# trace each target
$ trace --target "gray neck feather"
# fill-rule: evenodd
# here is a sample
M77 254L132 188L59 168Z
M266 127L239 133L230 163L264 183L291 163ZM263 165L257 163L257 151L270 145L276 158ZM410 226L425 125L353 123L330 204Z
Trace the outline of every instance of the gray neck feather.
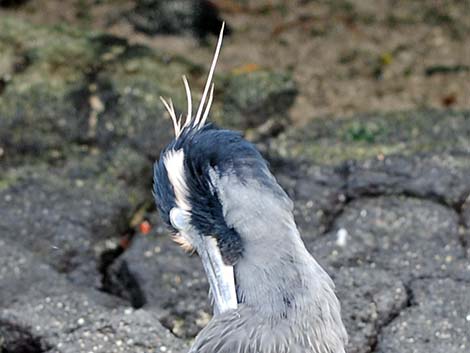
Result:
M199 348L190 352L206 352L203 348L208 336L216 325L225 327L226 339L218 341L221 346L217 352L246 353L257 352L257 344L264 348L259 352L286 353L343 353L347 337L340 315L340 305L334 293L334 284L328 275L307 251L300 237L293 218L291 201L269 173L262 184L252 180L241 182L234 175L226 175L212 180L217 187L224 211L226 222L235 228L242 238L244 245L244 255L235 266L235 272L237 283L237 294L240 304L237 315L228 320L229 314L214 318L208 326L202 331L195 344ZM209 345L208 352L215 348Z

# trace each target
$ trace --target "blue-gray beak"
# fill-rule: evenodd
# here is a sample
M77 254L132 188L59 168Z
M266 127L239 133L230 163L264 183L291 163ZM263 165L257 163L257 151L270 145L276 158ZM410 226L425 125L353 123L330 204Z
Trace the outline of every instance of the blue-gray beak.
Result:
M232 266L227 265L224 263L215 239L209 236L200 236L200 240L196 245L196 249L202 261L210 287L210 291L213 299L214 314L216 315L232 309L236 309L238 305L235 287L234 271Z

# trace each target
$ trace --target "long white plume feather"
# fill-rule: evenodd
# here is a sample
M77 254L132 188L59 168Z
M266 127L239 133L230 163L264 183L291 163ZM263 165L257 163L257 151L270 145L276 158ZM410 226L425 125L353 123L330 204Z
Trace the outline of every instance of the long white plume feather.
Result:
M192 117L192 100L190 88L186 76L183 75L183 81L185 88L187 99L187 110L188 108L186 120L184 126L185 127L189 125Z
M202 128L204 125L207 119L211 106L213 100L214 88L214 83L212 83L210 92L208 102L205 109L203 116L200 122L199 123L199 127L197 128Z
M161 100L168 112L173 123L175 134L177 136L179 135L180 131L180 123L176 117L176 116L173 105L171 104L169 105L166 100L162 97L160 97Z
M176 139L177 139L183 130L188 127L198 129L202 128L205 124L209 114L213 99L214 91L214 84L212 81L215 69L221 48L223 39L223 35L225 24L223 22L220 32L216 48L202 96L195 116L192 118L192 101L190 88L186 77L183 75L183 81L186 93L187 101L187 109L188 109L184 125L181 125L181 117L177 118L171 98L168 102L162 97L160 97L172 120ZM208 100L206 105L206 100L208 93L209 95Z
M219 37L214 56L209 72L205 87L203 93L194 121L194 125L197 125L199 122L207 94L209 90L209 88L212 82L213 73L214 73L222 43L223 35L223 34L225 23L223 23L222 26L219 36Z

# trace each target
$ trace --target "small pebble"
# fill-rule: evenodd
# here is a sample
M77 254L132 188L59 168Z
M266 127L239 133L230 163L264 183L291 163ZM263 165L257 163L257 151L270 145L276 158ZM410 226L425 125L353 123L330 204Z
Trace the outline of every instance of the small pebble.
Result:
M340 228L337 232L337 237L336 244L341 247L342 247L346 246L349 235L346 229L342 228Z

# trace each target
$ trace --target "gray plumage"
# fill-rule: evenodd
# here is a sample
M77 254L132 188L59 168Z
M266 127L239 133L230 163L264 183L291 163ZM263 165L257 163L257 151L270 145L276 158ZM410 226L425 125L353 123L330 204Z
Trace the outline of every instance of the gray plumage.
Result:
M347 341L347 335L340 316L340 305L334 293L334 285L331 279L306 250L298 232L293 218L291 201L277 183L267 169L264 174L268 177L269 185L264 179L262 184L253 179L242 182L234 175L218 177L216 173L211 173L213 181L221 199L226 220L239 232L245 245L245 255L235 266L235 275L237 279L237 295L242 304L235 310L215 316L196 338L189 353L345 353L344 347Z

